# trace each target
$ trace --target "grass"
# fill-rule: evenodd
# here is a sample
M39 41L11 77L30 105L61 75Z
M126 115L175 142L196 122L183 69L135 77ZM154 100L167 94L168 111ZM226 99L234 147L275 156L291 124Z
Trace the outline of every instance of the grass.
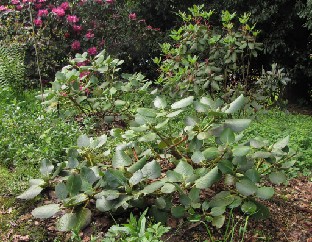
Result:
M244 132L246 139L259 136L264 138L268 140L273 143L279 139L284 137L288 135L290 136L290 147L298 151L299 156L297 165L296 166L299 172L306 176L311 175L312 163L312 133L311 129L312 125L312 117L307 115L295 114L284 112L277 110L270 110L265 113L258 115L256 120L254 120L249 128Z

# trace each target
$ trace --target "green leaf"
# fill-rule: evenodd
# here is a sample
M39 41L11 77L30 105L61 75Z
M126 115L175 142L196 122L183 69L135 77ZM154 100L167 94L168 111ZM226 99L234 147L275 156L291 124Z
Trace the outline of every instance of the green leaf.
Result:
M219 150L217 150L219 149L215 147L211 147L209 148L208 148L203 151L203 156L204 154L205 159L209 161L217 158L220 154Z
M41 162L40 171L43 176L49 176L49 174L51 174L54 168L54 165L52 165L52 162L46 159L43 159Z
M177 190L176 186L170 183L165 183L163 187L161 188L161 192L167 194L169 194L175 192Z
M160 188L164 185L164 182L162 181L157 181L155 182L154 182L148 185L142 190L139 192L145 194L150 194L154 192Z
M193 103L194 96L193 98L193 96L189 96L189 97L183 99L176 102L171 105L171 108L174 109L179 109L184 108L188 106Z
M171 208L171 212L174 217L179 218L183 217L185 213L185 208L182 206L176 206Z
M138 183L144 178L143 174L141 170L139 170L135 172L129 180L129 183L133 185L139 184Z
M80 193L76 195L63 200L63 203L65 207L74 207L78 205L82 204L88 200L88 196L84 193Z
M79 162L76 158L70 157L69 156L68 161L67 167L71 169L75 169L79 164Z
M155 108L161 109L165 109L167 105L166 100L164 98L157 96L154 101L154 104Z
M27 190L17 197L17 198L22 199L23 199L27 200L32 199L38 195L40 194L43 189L43 188L37 185L34 185L27 189Z
M124 151L120 149L116 149L116 151L112 159L112 164L114 168L120 168L131 165L132 164L132 160Z
M164 127L166 127L169 121L169 118L166 119L166 120L162 122L157 124L155 127L155 129L159 130L163 128Z
M248 146L237 146L233 148L233 156L245 156L249 153L250 149L250 147Z
M194 171L193 172L193 168L188 162L181 160L183 161L180 161L174 170L176 172L184 176L185 177L189 177L193 175Z
M297 161L296 160L293 160L289 161L282 163L282 168L287 169L293 166Z
M76 231L79 231L83 229L90 224L91 220L91 211L87 208L82 208L78 211L77 216L77 220L74 227Z
M182 174L179 173L175 171L169 170L166 172L166 176L169 182L181 182L183 181L183 177Z
M257 205L254 203L250 201L247 201L243 203L241 207L242 212L249 214L254 214L257 210Z
M262 204L258 202L254 201L252 201L256 204L257 208L257 210L253 215L252 213L252 218L257 219L265 219L269 218L270 214L270 212L268 208Z
M181 112L182 112L184 111L180 109L180 110L175 111L167 114L166 117L171 118L178 116Z
M234 168L232 162L231 162L228 160L224 160L220 161L218 165L218 169L224 174L234 174Z
M212 225L216 227L217 228L221 228L223 225L225 220L225 216L223 215L219 216L217 216L213 218L212 223Z
M107 141L107 135L104 134L100 136L95 139L91 144L91 148L93 148L97 149L103 146Z
M145 117L154 118L157 116L157 111L153 109L145 108L138 108L137 112L141 115Z
M276 142L273 146L274 149L282 149L286 147L288 145L289 141L289 136L286 137Z
M152 161L148 163L141 169L143 176L149 179L154 179L158 178L161 174L161 167L157 161L155 160Z
M77 220L77 215L74 213L66 213L68 214L64 214L58 221L56 226L58 231L64 232L73 230L76 224Z
M80 171L81 178L85 180L92 185L92 184L98 180L98 179L93 170L87 167L82 167Z
M235 135L233 131L229 128L225 128L222 132L220 136L220 139L223 144L230 144L234 142L235 140Z
M250 119L231 119L229 120L225 120L224 124L226 128L229 128L235 132L239 133L246 129L250 125L251 121Z
M90 145L90 140L88 136L86 135L80 135L77 140L77 145L79 148L83 148L91 146Z
M45 185L46 182L42 179L30 179L29 183L31 187L32 186L40 186Z
M216 166L205 175L195 181L195 187L198 188L203 189L211 187L211 186L221 178L221 176L219 172L218 167Z
M207 132L201 132L197 135L197 139L199 140L203 140L208 139L211 135Z
M49 218L56 214L56 213L60 211L60 207L59 204L48 204L50 205L45 205L37 208L32 211L32 215L36 218L44 219Z
M157 135L155 133L151 132L149 133L145 134L147 135L141 136L138 140L138 141L143 142L149 142L154 141L157 137Z
M278 185L285 182L287 178L284 172L282 171L276 171L278 172L273 172L269 174L269 178L271 182Z
M55 187L55 189L56 197L61 200L65 199L68 195L68 191L66 185L62 182L60 183L58 183Z
M213 207L211 210L211 216L215 216L214 217L222 215L225 211L226 207Z
M253 195L257 190L257 186L252 182L250 180L244 179L236 183L236 188L239 192L241 194L245 196Z
M191 158L194 163L199 163L205 160L205 157L203 153L199 151L195 151L192 156Z
M242 202L242 198L238 196L234 195L233 197L234 199L232 203L227 207L231 208L236 208L240 206Z
M96 200L96 207L99 211L104 212L110 211L114 208L115 204L115 201L109 200L108 200L104 197L102 197Z
M145 165L147 161L147 157L145 156L143 157L131 166L128 168L127 169L128 172L132 173L132 174L141 169Z
M66 183L66 187L70 195L73 196L78 194L81 188L82 182L80 175L76 174L73 174L69 176Z
M161 209L165 209L166 207L166 202L165 198L161 197L160 197L156 199L155 204L157 208Z
M223 112L230 114L231 114L236 112L241 109L244 104L244 97L242 94L232 102L229 106L230 107Z
M192 202L199 202L200 198L199 195L200 197L200 189L196 188L193 187L190 191L188 195Z
M234 200L234 196L228 191L221 191L221 192L215 195L208 203L209 207L225 207L231 204Z
M256 196L261 199L265 199L263 200L270 199L274 194L274 188L270 187L262 187L258 188L258 189L256 193Z
M260 181L260 175L257 170L256 170L252 168L253 169L250 169L245 172L245 176L249 178L252 182L257 183Z

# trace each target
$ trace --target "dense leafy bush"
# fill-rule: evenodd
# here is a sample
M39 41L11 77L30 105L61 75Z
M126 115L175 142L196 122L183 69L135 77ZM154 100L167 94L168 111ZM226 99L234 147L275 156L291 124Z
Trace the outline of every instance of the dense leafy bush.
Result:
M172 45L168 43L162 44L163 61L157 57L154 61L160 64L161 75L157 81L163 83L179 94L195 92L198 96L208 93L211 95L225 93L228 86L233 85L245 85L247 90L250 71L250 57L257 57L257 51L261 50L261 43L256 42L256 37L259 32L255 30L255 26L249 25L249 15L245 14L239 18L240 25L238 29L234 24L235 13L231 13L223 10L221 18L223 28L214 27L210 21L214 11L207 12L203 10L204 5L189 8L191 15L180 12L180 15L185 24L177 30L173 30L170 36L175 41Z

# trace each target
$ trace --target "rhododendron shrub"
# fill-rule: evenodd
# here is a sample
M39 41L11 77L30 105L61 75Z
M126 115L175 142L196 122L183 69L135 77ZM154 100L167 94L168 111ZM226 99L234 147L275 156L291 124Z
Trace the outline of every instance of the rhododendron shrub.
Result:
M58 0L54 1L42 0L11 0L6 4L1 6L0 14L2 17L1 23L5 19L5 15L12 14L19 16L14 22L22 23L22 30L28 29L31 34L33 27L35 31L35 41L32 35L22 41L29 45L28 58L29 70L35 71L29 76L36 76L35 61L33 47L34 43L37 43L40 65L45 80L50 78L58 70L72 57L77 53L86 51L91 55L96 55L98 49L106 48L110 53L126 60L129 64L124 67L130 71L142 68L147 63L151 63L151 49L157 47L156 40L160 33L159 29L151 26L143 19L125 5L125 2L109 1L102 0L94 1L87 1L83 0L77 1L68 1ZM10 38L16 36L17 30Z

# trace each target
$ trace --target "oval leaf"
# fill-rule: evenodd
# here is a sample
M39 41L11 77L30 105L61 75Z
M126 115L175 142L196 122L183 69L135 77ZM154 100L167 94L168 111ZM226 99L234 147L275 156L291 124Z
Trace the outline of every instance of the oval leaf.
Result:
M44 219L49 218L56 214L59 210L60 212L60 208L59 204L48 204L50 205L45 205L37 208L32 211L32 215L36 218Z
M193 96L189 96L189 97L183 99L176 102L171 105L172 110L173 109L177 109L184 108L188 106L193 103L194 96L193 98Z

